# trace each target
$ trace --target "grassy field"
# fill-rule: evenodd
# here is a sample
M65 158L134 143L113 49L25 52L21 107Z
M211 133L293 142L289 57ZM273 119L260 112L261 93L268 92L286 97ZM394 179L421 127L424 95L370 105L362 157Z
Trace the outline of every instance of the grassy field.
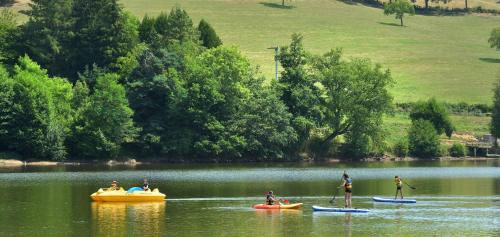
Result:
M428 16L418 15L405 18L406 27L396 26L400 22L392 16L385 16L380 9L346 1L326 0L295 0L290 3L293 7L288 9L279 8L280 0L132 0L120 0L126 9L141 17L145 14L156 15L162 11L168 11L174 6L179 6L187 10L197 23L203 17L212 24L226 45L235 45L256 64L269 79L273 76L273 51L266 49L271 46L288 44L291 34L295 32L304 34L306 48L315 53L323 53L331 48L340 47L344 49L346 57L368 57L390 69L397 82L392 91L396 101L413 101L434 96L440 100L451 102L490 103L492 94L491 89L495 79L500 76L500 52L490 48L487 41L492 28L500 26L500 16L483 15L451 16ZM500 5L494 0L469 0L470 7L480 5L500 9ZM452 1L453 7L462 7L463 1ZM14 6L18 8L26 8L25 4Z
M450 117L455 128L455 133L461 135L457 136L456 135L452 136L451 141L456 140L462 140L460 136L467 135L475 136L479 137L485 134L490 134L489 129L490 117L486 116L450 115ZM383 129L384 129L386 135L386 139L387 143L391 146L407 136L407 133L411 125L411 121L408 113L396 113L395 115L389 116L384 117ZM448 139L444 134L441 137L445 144Z

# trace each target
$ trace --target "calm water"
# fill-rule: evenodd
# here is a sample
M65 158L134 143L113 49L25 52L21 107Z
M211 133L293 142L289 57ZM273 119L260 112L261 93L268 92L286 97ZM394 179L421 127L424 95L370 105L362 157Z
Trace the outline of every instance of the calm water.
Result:
M271 164L219 165L146 165L133 168L88 166L40 168L0 169L0 236L262 236L492 236L500 236L500 161L449 161L443 162L358 163L325 164ZM152 186L157 187L168 196L165 203L92 203L88 196L100 187L108 187L111 180L119 180L124 187L139 186L144 178L148 178ZM372 210L369 214L312 213L311 205L332 206L328 202L345 168L353 178L353 206ZM392 197L395 191L393 177L399 174L417 190L404 189L405 196L418 199L417 204L381 204L370 201L372 196ZM262 202L264 193L272 189L276 194L293 202L304 202L302 210L253 210L250 205ZM334 206L343 206L343 200L340 194Z

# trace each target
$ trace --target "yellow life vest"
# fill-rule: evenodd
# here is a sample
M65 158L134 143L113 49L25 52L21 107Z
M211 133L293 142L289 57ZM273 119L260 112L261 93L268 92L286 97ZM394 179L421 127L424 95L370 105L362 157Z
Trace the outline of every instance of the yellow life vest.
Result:
M344 185L345 189L352 189L352 180L351 178L347 178L349 179L345 180L345 184Z

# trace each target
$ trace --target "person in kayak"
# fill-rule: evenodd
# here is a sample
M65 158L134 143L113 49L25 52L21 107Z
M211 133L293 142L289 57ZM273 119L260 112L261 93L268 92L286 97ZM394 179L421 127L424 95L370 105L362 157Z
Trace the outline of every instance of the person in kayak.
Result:
M144 179L144 184L143 182L142 189L145 191L151 190L149 188L149 185L147 179Z
M107 189L111 191L116 191L120 189L120 188L117 181L112 181L111 187Z
M403 198L402 183L403 183L402 179L398 176L395 176L395 180L396 188L397 188L396 191L395 198L396 200L399 192L402 200Z
M349 174L345 173L343 175L343 182L341 186L339 187L344 187L345 194L344 198L345 204L345 208L352 208L352 200L351 202L352 194L352 179L347 175Z
M273 191L269 191L266 195L266 204L269 205L274 205L277 201L279 204L279 202L276 198L273 193Z

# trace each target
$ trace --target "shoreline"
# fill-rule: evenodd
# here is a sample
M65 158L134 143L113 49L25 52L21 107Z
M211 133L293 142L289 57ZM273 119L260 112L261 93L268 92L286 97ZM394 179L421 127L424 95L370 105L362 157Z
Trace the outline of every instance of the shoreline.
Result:
M131 159L120 161L117 160L91 161L25 161L13 159L0 159L0 168L36 167L70 166L91 165L122 166L134 166L146 164L221 164L228 163L226 164L263 163L316 163L350 163L359 162L363 163L380 162L390 162L435 161L475 161L496 160L500 160L500 157L452 157L448 156L446 157L442 157L427 159L408 157L404 158L388 157L363 158L358 160L350 159L339 159L335 158L316 160L296 160L274 161L257 161L253 160L243 161L222 161L208 160L204 161L194 160L190 161L182 160L174 161L166 159L147 159L140 161L136 161L135 159Z

